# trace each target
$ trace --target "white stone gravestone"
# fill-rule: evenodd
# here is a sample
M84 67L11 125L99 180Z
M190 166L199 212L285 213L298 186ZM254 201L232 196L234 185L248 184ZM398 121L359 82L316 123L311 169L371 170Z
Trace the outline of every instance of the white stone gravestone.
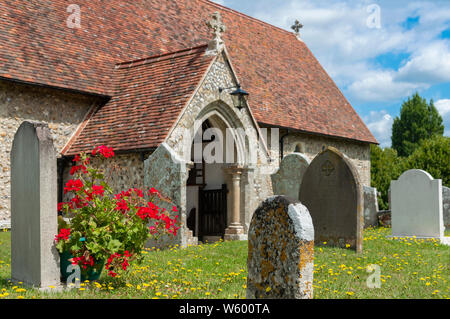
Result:
M38 288L45 289L51 286L60 287L59 253L56 249L54 239L58 232L57 219L57 165L56 154L50 132L46 124L39 123L23 122L16 133L14 139L11 154L11 276L13 282L22 282L26 285Z
M444 234L442 199L442 180L433 178L430 174L422 170L413 169L405 172L396 180L391 181L392 237L399 237L433 238L443 240Z

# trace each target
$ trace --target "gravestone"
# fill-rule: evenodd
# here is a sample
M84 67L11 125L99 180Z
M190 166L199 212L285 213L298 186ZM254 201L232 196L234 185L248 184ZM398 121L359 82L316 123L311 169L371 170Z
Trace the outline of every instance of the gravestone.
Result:
M443 212L444 226L446 230L449 230L450 228L450 188L444 186L442 187L443 193L442 198L443 208Z
M172 219L179 214L180 228L175 237L171 235L165 235L161 236L157 239L151 239L146 243L146 247L166 248L172 245L178 245L181 247L185 247L195 239L188 237L192 234L187 231L186 222L186 193L186 184L188 177L188 166L185 160L177 155L175 151L166 143L162 143L144 162L144 184L145 188L149 189L153 187L159 191L162 195L170 200L170 202L162 201L159 204L160 207L165 209ZM171 212L173 206L177 206L179 212Z
M311 215L313 221L315 233L315 242L320 245L325 242L327 246L334 246L345 247L355 249L358 253L362 252L363 206L363 193L357 172L349 160L335 148L329 147L314 158L307 170L303 179L300 191L300 200L308 209Z
M373 227L378 227L378 205L377 190L378 189L366 186L363 186L364 198L364 228Z
M303 155L299 153L293 153L284 157L281 162L279 170L275 174L271 175L273 190L274 195L284 195L297 200L299 199L299 194L301 182L305 172L309 165L309 160Z
M392 236L399 237L410 237L415 236L418 238L443 238L444 234L442 203L442 180L433 178L430 174L422 170L413 169L405 172L396 180L391 181L391 212Z
M314 231L311 218L306 207L299 202L285 196L274 196L267 199L258 207L253 216L249 227L248 256L247 265L248 269L247 288L247 299L309 299L313 297L314 243Z
M22 282L26 285L44 289L50 286L60 286L59 255L54 242L55 236L58 232L57 219L57 165L56 154L50 132L46 124L39 123L23 122L16 133L13 142L11 154L11 273L12 281Z

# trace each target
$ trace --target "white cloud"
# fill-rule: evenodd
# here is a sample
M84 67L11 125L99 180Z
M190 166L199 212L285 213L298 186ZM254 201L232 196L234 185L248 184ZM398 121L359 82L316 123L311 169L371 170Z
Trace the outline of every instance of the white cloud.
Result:
M450 99L443 99L436 101L434 104L437 109L441 115L441 116L445 117L450 116Z
M225 5L225 0L211 0L211 1L221 5Z
M439 41L441 42L434 43L427 46L407 62L406 65L400 68L396 77L399 80L410 81L414 81L431 84L450 82L450 49L444 41Z
M447 41L439 38L440 33L447 28L450 21L450 7L443 5L446 1L398 1L378 0L381 16L381 29L368 27L367 21L372 12L367 10L368 6L376 2L371 0L345 0L337 2L332 0L288 0L281 2L267 11L267 3L263 1L259 11L254 16L263 20L289 30L294 20L298 19L306 26L300 31L302 38L327 71L342 89L349 94L353 102L372 101L400 101L415 91L428 88L432 85L450 81L450 50ZM411 54L410 58L395 69L388 68L378 65L375 60L380 54ZM406 30L403 25L407 18L420 16L419 23L410 30Z
M445 129L444 135L449 136L450 136L450 99L443 99L436 101L434 104L437 109L443 118Z
M420 89L427 88L428 84L418 83L413 83L405 81L395 81L395 72L389 71L379 71L377 72L367 72L364 78L349 85L348 90L356 98L363 101L390 101L398 99L400 97L409 96L417 90Z
M383 110L381 111L371 111L369 115L364 118L365 123L369 129L374 135L380 144L381 147L390 147L391 143L391 135L392 131L393 117L385 111Z

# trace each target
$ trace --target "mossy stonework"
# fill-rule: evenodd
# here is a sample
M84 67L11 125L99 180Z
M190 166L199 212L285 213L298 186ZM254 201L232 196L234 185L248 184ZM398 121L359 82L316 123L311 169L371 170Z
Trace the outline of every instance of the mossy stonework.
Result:
M284 196L274 196L267 199L258 207L253 216L249 231L248 252L248 258L247 299L308 299L313 298L314 242L314 231L311 218L306 207L299 202Z
M337 149L342 153L346 155L357 171L362 184L369 187L371 182L370 169L370 144L356 141L340 139L335 137L329 137L297 132L290 132L284 139L284 156L296 152L300 153L308 158L310 162L320 153L328 147L333 147ZM279 133L280 137L287 133L287 131L281 128Z

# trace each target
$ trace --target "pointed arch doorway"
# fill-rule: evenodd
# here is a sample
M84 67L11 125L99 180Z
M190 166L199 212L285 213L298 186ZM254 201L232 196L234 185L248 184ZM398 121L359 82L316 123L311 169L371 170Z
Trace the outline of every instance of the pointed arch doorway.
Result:
M242 143L235 135L231 136L226 130L233 127L221 113L213 111L201 118L201 129L197 129L191 149L191 160L194 164L190 171L186 187L187 211L187 227L200 242L212 242L227 238L230 227L243 235L243 227L239 224L240 206L239 192L234 191L240 188L240 183L235 180L233 167L237 167L242 157ZM233 138L232 144L227 139Z

